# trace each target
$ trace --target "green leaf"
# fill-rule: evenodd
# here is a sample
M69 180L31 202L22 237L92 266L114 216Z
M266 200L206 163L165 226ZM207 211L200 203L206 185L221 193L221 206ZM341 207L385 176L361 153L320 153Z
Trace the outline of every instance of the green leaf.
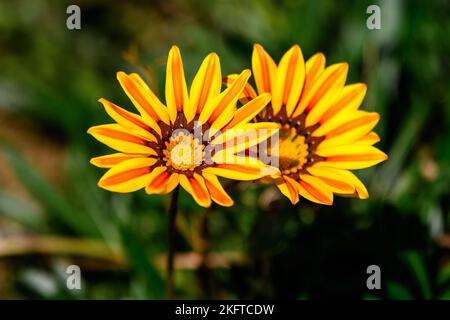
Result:
M415 277L421 289L422 294L425 299L431 299L432 295L430 284L426 270L426 268L421 257L417 252L413 251L408 251L403 254L403 258L406 263Z
M387 294L390 299L401 300L413 300L414 298L409 289L403 285L397 282L389 281L388 281L386 285Z
M56 219L61 223L73 230L81 234L94 236L98 235L98 231L88 217L81 212L77 210L56 190L34 169L30 166L16 150L9 146L5 146L3 150L11 166L19 179L24 185L35 199Z
M38 207L34 206L27 201L7 192L0 191L0 216L2 216L15 221L25 227L38 231L42 231L46 229L46 218L42 211Z
M145 295L149 298L161 299L164 298L165 287L165 283L162 277L149 260L147 253L143 244L133 231L127 227L122 225L121 230L123 244L124 250L128 258L128 260L135 276L139 283L144 286L141 290L145 290Z

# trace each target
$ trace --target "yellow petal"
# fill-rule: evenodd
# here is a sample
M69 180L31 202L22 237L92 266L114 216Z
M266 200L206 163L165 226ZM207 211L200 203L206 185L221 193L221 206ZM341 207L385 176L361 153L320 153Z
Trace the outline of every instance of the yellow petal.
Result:
M368 113L359 109L355 111L351 111L343 112L339 113L328 121L322 124L314 132L313 130L312 136L317 137L326 135L334 130L338 129L346 123L355 120L364 116Z
M252 60L252 68L257 89L260 94L266 92L271 93L274 86L277 68L275 63L268 53L264 49L261 45L255 44L253 49Z
M294 113L293 112L293 117L300 115L305 110L309 111L319 102L328 91L338 89L343 87L345 83L348 70L348 63L341 63L339 64L335 64L328 67L321 73L316 78L311 85L311 89L306 92L302 97Z
M306 118L305 125L307 127L317 124L324 114L334 102L338 96L342 88L335 88L327 91L312 109L308 113Z
M326 139L319 144L318 149L321 149L329 147L342 145L351 143L356 141L368 134L378 122L380 118L379 114L374 112L372 113L366 112L358 113L358 117L344 123L335 129L331 131L326 134Z
M103 168L111 168L116 165L122 162L130 159L139 158L146 158L147 156L148 155L136 154L114 153L116 154L111 154L97 157L90 159L90 163L98 167Z
M242 181L259 179L260 178L267 175L271 175L275 174L279 171L275 168L269 166L258 162L249 163L248 159L238 160L233 161L228 157L230 164L226 163L217 164L211 167L204 168L202 172L208 173L227 178ZM242 157L234 156L237 158L244 158Z
M278 113L282 106L286 106L287 116L291 115L299 100L302 91L305 78L305 65L302 53L299 45L295 45L285 53L281 60L277 69L276 78L276 82L273 91L272 106L275 114Z
M290 200L293 205L297 204L299 202L299 198L298 183L293 179L287 176L283 176L283 177L276 180L276 185L281 192Z
M318 150L315 151L318 155L326 158L326 161L317 162L316 166L326 166L345 169L361 169L369 167L379 163L387 159L387 155L383 152L372 146L360 145L351 144Z
M239 100L243 105L247 103L258 96L254 88L248 83L247 83L244 88L244 89L239 97ZM229 75L223 79L224 84L228 87L237 79L239 75L237 74L231 74Z
M367 199L369 196L368 192L366 188L356 175L349 171L345 170L343 170L347 176L350 181L352 182L355 187L356 192L359 198L362 199Z
M87 132L99 141L112 148L118 151L126 153L134 153L152 155L157 155L157 153L151 148L148 145L149 140L131 133L118 124L108 124L106 125L102 125L91 127ZM156 139L152 139L151 141L156 141Z
M152 119L156 121L162 121L169 125L169 118L167 109L139 76L136 74L127 75L123 72L117 72L117 78L123 89L143 118L150 123Z
M378 142L380 141L380 137L374 132L369 132L369 133L362 137L358 140L354 142L354 144L369 145L373 145Z
M188 177L184 174L179 175L180 183L185 190L192 195L194 199L200 206L205 207L209 207L211 204L211 198L207 189L204 178L200 174L194 173L192 177Z
M234 202L224 189L220 183L217 177L217 176L203 172L202 174L205 180L205 183L213 201L214 201L220 205L227 207L228 207L232 206Z
M336 193L343 194L354 194L355 188L351 181L350 181L346 175L342 174L342 170L332 168L324 167L310 167L306 170L312 175L319 178L327 185L330 190Z
M320 122L323 123L330 119L337 114L341 112L354 111L358 109L362 102L365 96L367 90L367 86L361 82L356 84L348 85L343 87L338 96L334 102L330 107L323 115Z
M200 114L206 102L219 95L222 83L220 61L216 53L211 53L203 61L192 83L190 90L190 106L186 116L188 124L195 116L195 114Z
M145 190L147 194L166 194L170 192L178 185L179 181L179 177L177 173L169 173L165 167L157 167L154 171L152 178L148 183Z
M199 119L200 123L206 123L207 121L212 124L214 124L214 127L220 129L230 121L234 115L236 108L236 103L245 86L251 74L250 70L244 70L239 76L233 84L229 87L217 97L207 102L200 114Z
M101 98L98 102L102 103L106 111L111 117L113 119L123 127L140 135L141 136L151 140L154 137L148 132L152 129L160 135L161 131L155 120L152 118L147 118L147 123L151 123L151 125L147 125L142 119L142 118L130 112L129 112L110 102L105 99Z
M232 120L228 123L224 129L232 128L240 124L244 124L250 121L269 103L271 99L271 94L265 93L255 98L240 108L236 111Z
M306 174L301 174L299 183L298 190L301 196L313 202L327 205L331 205L333 202L333 194L332 192L323 181L316 177Z
M266 145L257 146L261 143L265 141L275 134L279 132L279 127L273 128L274 124L269 122L268 122L266 127L262 127L255 129L250 128L246 130L239 128L244 128L244 126L240 126L230 130L228 130L222 135L228 138L223 146L223 150L215 152L218 157L220 152L225 152L235 154L242 152L246 150L255 156L262 150L258 150ZM219 141L220 137L218 137L213 141ZM228 132L232 130L233 131L231 135Z
M98 183L98 186L107 190L115 192L134 192L146 186L150 180L152 175L152 171L151 166L155 164L157 160L153 158L137 158L124 161L110 169L105 173Z
M183 64L180 52L178 46L172 46L169 52L166 70L166 83L165 88L166 102L171 122L174 123L178 112L184 112L186 117L191 116L192 112L189 108L189 98L185 78Z
M317 53L307 60L306 64L306 73L304 89L303 88L302 94L305 94L310 88L313 82L324 70L326 60L324 55L321 52Z

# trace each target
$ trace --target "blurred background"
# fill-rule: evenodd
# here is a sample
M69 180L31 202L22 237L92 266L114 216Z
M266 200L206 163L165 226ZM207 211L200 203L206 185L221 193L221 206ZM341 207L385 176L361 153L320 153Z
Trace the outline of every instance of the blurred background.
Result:
M315 205L304 199L295 208L272 187L250 183L228 184L236 206L226 209L214 206L207 210L200 207L182 190L177 225L176 298L196 298L382 299L450 299L450 116L449 61L450 1L330 1L221 0L129 1L115 2L100 0L66 1L0 0L0 299L142 299L165 298L164 256L167 248L167 217L168 197L149 196L142 191L131 194L112 194L95 186L103 171L88 164L91 157L108 153L109 149L85 133L90 126L110 122L97 98L104 97L131 111L133 107L116 80L115 73L120 70L140 73L160 95L164 92L165 61L170 45L177 44L182 51L188 82L208 52L216 51L221 58L223 74L233 73L249 67L253 42L261 43L276 60L295 43L300 44L306 58L321 50L326 55L328 64L345 61L351 64L347 83L364 82L369 86L362 109L380 112L382 118L375 131L382 137L378 147L389 155L389 160L373 168L356 172L369 189L370 199L362 200L336 197L332 207ZM74 263L82 269L82 290L68 290L66 268ZM66 9L72 3L81 7L81 30L68 30ZM381 268L381 290L368 290L366 268L373 263ZM366 8L377 3L381 9L381 30L368 30Z

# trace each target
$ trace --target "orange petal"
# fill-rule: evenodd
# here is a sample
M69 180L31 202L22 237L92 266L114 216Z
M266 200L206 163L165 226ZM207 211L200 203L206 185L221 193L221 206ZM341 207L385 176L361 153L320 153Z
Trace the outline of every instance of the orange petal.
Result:
M276 180L276 184L278 188L291 202L294 205L298 203L299 199L298 183L293 179L287 176L283 176L283 177Z
M282 58L277 69L275 86L272 91L273 96L272 101L272 106L276 115L282 106L286 106L287 116L291 115L299 100L302 91L305 78L305 65L302 53L299 45L295 45L285 53Z
M253 99L257 97L257 95L258 95L253 87L248 83L247 83L244 88L244 89L239 97L239 100L243 105L247 103ZM231 74L226 77L224 77L223 82L227 87L231 86L233 82L237 79L239 75L237 74Z
M123 72L117 72L117 78L123 89L132 102L144 119L151 121L150 119L157 121L162 121L169 125L169 118L166 107L161 102L140 77L139 75L135 74L127 75Z
M355 141L354 144L369 145L373 145L380 141L380 137L376 133L372 131L367 134L359 139L360 140Z
M190 115L189 108L189 98L185 78L183 64L180 52L178 46L172 46L169 52L166 71L166 84L165 88L166 102L171 122L174 123L178 112L184 112L187 119Z
M320 149L347 144L354 142L358 140L368 134L374 127L378 122L380 118L378 113L374 113L365 112L361 111L358 116L342 124L338 127L332 130L326 134L324 142L323 140L317 149Z
M299 115L305 110L310 110L316 106L328 91L335 90L343 87L345 83L348 70L348 63L341 63L339 64L335 64L328 67L314 80L309 91L304 94L300 100L299 104L293 114L293 118Z
M343 88L340 92L334 103L330 107L322 116L320 122L323 123L325 122L341 111L348 111L357 110L361 104L365 96L367 90L367 86L361 82L356 84L348 85Z
M212 199L213 200L220 205L228 207L232 206L234 202L231 198L223 188L218 179L217 176L203 172L202 174L205 180L206 185Z
M372 146L358 145L351 144L353 145L346 145L318 150L315 151L319 156L327 158L325 159L327 160L316 163L317 166L327 166L335 168L348 169L361 169L369 167L379 163L387 159L387 154Z
M261 94L266 92L271 93L274 85L276 74L277 67L275 63L268 53L264 49L261 45L255 44L253 49L252 60L252 68L258 92Z
M333 204L333 195L332 191L328 188L326 184L318 178L310 175L305 174L301 174L300 177L299 185L298 189L301 196L313 202L329 205Z
M244 88L247 81L251 75L251 72L248 70L244 70L239 76L234 83L218 96L214 99L208 101L203 109L200 114L199 121L202 123L206 123L207 121L213 125L215 123L214 127L220 129L230 121L234 115L236 108L236 103Z
M203 168L203 172L210 173L219 176L231 179L243 181L248 180L255 180L267 175L277 174L276 173L275 169L269 166L260 164L237 164L240 162L237 161L232 164L228 164L224 163L220 164L217 164L212 167ZM235 158L239 158L236 155Z
M190 105L189 118L187 115L187 122L190 122L194 118L195 114L200 114L200 113L207 101L219 95L222 83L220 61L216 53L211 53L204 59L192 83L190 90Z
M113 167L105 173L98 183L98 186L107 190L115 192L133 192L142 188L150 181L152 174L151 166L155 164L157 160L152 158L137 158L133 159L127 160Z
M322 167L310 167L306 170L312 175L319 178L327 185L330 190L336 193L343 194L352 194L355 192L355 188L351 182L346 175L342 174L342 170L332 168Z
M146 187L146 194L166 194L170 192L178 185L179 181L178 174L173 172L172 174L167 171L166 167L156 167L151 179Z
M101 98L98 102L102 103L106 111L111 117L113 119L123 127L132 131L134 131L140 135L146 137L151 129L152 129L159 134L161 134L161 130L159 126L153 118L148 118L145 123L142 118L126 110L121 108L105 99ZM149 123L149 125L146 124Z
M126 153L134 153L152 155L158 155L153 149L148 146L149 139L141 137L131 133L118 124L108 124L106 125L102 125L91 127L87 132L99 141L112 148L118 151ZM151 141L156 141L156 139L152 139Z
M184 174L179 175L180 183L185 190L192 195L194 199L200 206L207 207L211 206L211 198L207 189L204 178L200 174L194 173L192 177L188 177Z
M115 154L106 155L93 158L90 161L90 163L98 167L103 168L111 168L116 165L122 162L130 159L139 158L144 158L148 155L136 154L115 153Z
M248 123L250 121L269 103L271 99L271 94L265 93L255 98L240 108L236 111L232 120L228 123L224 129L234 128L236 125Z

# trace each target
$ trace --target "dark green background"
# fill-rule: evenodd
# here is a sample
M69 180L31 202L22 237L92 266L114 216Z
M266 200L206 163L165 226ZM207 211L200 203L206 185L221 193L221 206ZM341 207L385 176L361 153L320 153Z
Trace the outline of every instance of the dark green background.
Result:
M345 61L351 64L347 83L366 82L369 88L362 109L379 112L382 117L376 129L382 140L376 145L389 155L389 160L373 168L357 172L370 192L370 200L336 198L332 207L316 205L304 200L294 207L272 187L246 183L228 185L236 205L228 210L214 206L208 211L197 206L185 192L181 192L179 223L178 252L201 252L206 238L213 255L228 260L227 267L184 269L176 273L178 298L329 298L450 299L450 165L449 53L450 1L242 1L67 1L1 0L0 5L0 138L2 145L0 156L0 298L165 298L164 271L154 260L166 251L168 197L148 196L142 191L131 194L111 194L95 186L103 171L88 164L90 157L107 153L108 149L85 133L90 126L110 122L97 98L104 97L132 111L131 104L115 79L115 71L140 72L160 96L163 92L166 56L172 43L179 46L183 56L187 79L191 81L204 56L213 50L219 54L224 74L237 72L249 66L253 43L260 42L277 61L292 44L299 43L306 58L321 50L326 55L328 64ZM83 272L83 290L71 292L65 288L66 265L79 264ZM73 2L81 6L82 30L69 31L66 27L66 7ZM366 267L372 264L380 265L383 289L370 291L366 287ZM371 3L381 6L381 30L368 30L366 9ZM119 259L112 256L109 247L117 249ZM74 245L64 245L68 238Z

